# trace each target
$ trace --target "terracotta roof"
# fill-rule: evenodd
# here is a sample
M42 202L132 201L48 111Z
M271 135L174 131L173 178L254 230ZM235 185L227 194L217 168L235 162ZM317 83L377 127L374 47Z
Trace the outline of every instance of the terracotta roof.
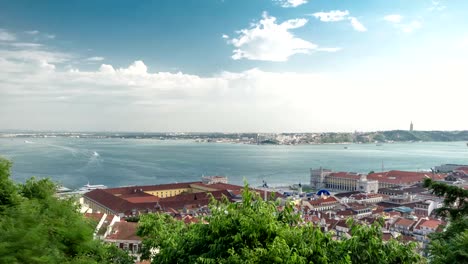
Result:
M379 182L395 184L411 184L421 182L426 178L432 178L430 179L440 180L444 178L444 176L440 174L434 174L430 172L416 172L404 171L392 170L392 171L376 173L369 174L367 177L370 180L378 180Z
M121 187L104 189L108 192L112 194L117 195L129 194L133 193L149 191L168 190L173 189L190 188L191 183L192 184L200 184L203 182L186 182L182 183L178 183L164 184L155 185L135 186Z
M334 195L335 197L340 198L349 197L355 194L359 194L361 192L357 191L350 191L352 192L348 192L338 193Z
M434 230L437 229L438 226L442 224L442 222L438 220L428 220L418 226L423 227L434 229Z
M319 199L307 201L312 205L319 206L323 205L327 205L337 203L339 202L336 198L332 196L327 196L329 197L320 197Z
M332 172L334 173L330 173L327 177L334 177L339 178L354 179L359 180L361 176L359 174L348 172Z
M106 238L106 240L138 240L142 241L140 237L136 235L137 229L137 223L131 222L122 221L120 222L116 222L112 228L112 232Z
M144 196L140 197L133 197L123 198L126 200L131 203L148 203L157 202L161 199L159 197L155 196Z
M410 227L416 222L414 221L409 219L403 218L398 219L395 223L395 225L406 226L406 227Z
M354 194L349 197L352 198L356 200L363 200L367 199L383 197L381 194L367 193L361 193L357 194Z
M89 219L93 219L92 220L97 222L98 224L104 214L102 213L85 213L84 216Z

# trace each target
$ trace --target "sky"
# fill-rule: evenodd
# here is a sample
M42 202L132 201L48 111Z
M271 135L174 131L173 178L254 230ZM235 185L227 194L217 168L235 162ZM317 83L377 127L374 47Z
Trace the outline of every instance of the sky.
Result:
M407 129L412 121L416 130L468 130L466 119L468 91L468 0L359 0L188 0L132 1L106 0L34 1L0 1L0 129L82 131L203 132L344 132Z

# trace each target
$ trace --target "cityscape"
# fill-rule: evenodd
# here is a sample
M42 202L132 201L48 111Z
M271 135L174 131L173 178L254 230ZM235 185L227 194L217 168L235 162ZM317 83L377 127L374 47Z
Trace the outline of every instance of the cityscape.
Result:
M0 2L0 263L75 264L270 264L464 264L468 263L468 124L465 120L468 92L468 1L444 0L202 0L79 0L4 0Z

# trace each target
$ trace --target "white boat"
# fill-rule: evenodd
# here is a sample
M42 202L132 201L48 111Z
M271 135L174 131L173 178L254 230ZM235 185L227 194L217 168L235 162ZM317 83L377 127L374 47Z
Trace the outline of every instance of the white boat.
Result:
M108 187L104 185L90 185L89 182L87 184L80 188L79 188L77 192L81 193L85 193L96 189L107 189Z
M71 192L72 190L64 186L60 185L57 187L57 191L55 192L60 193L62 193Z

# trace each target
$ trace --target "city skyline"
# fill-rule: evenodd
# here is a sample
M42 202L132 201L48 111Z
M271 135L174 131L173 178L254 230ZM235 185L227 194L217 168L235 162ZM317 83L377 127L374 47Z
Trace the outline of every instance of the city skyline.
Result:
M415 130L468 130L468 126L460 122L466 103L468 78L463 71L468 65L468 20L463 12L468 6L465 1L382 1L267 0L251 1L214 0L210 1L142 1L137 3L124 1L82 1L72 2L50 1L13 1L0 3L0 129L78 131L234 132L331 132L376 131L400 129L407 130L413 121Z

